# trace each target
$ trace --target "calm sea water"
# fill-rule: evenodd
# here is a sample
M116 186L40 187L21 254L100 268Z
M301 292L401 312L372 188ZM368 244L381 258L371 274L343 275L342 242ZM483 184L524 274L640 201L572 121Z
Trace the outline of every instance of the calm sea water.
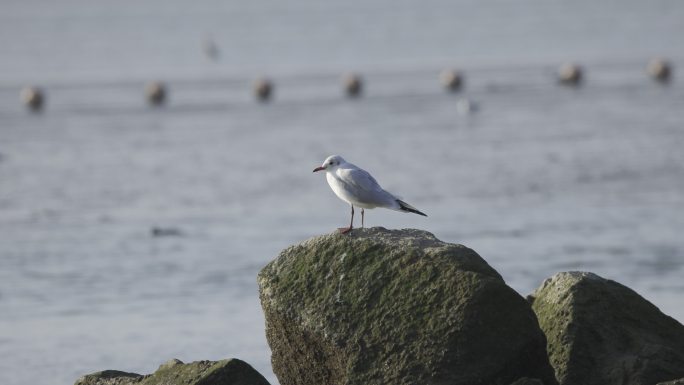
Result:
M366 225L426 229L441 239L473 247L524 296L557 271L588 270L630 286L678 320L684 321L684 86L677 72L670 86L656 84L644 75L645 64L656 54L671 58L676 71L683 68L684 3L677 1L375 1L205 2L161 1L136 2L4 0L0 16L0 384L70 384L81 374L111 368L148 374L169 357L186 361L240 357L274 382L257 293L256 273L286 246L348 223L348 207L334 196L321 175L310 173L327 155L337 153L372 172L383 185L428 214L428 218L380 210L368 211ZM575 89L559 88L553 80L557 64L577 60L587 69L585 86ZM44 112L30 115L18 102L19 89L27 83L45 87L48 99ZM467 75L465 91L451 96L440 90L436 74L445 67L460 67ZM164 108L147 108L142 92L145 81L159 79L169 84L170 100ZM340 73L359 71L367 80L365 97L351 101L341 96ZM251 101L251 81L264 74L276 80L276 100L264 105ZM218 61L207 58L201 47L210 38L219 50ZM475 112L466 115L457 108L462 98L478 104ZM176 236L152 237L153 227L176 229Z

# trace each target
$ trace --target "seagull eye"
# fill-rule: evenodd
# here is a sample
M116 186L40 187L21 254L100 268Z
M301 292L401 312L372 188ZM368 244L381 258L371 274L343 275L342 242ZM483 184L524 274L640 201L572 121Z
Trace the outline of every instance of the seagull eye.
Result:
M332 164L335 162L331 161L329 163L330 165L334 165Z

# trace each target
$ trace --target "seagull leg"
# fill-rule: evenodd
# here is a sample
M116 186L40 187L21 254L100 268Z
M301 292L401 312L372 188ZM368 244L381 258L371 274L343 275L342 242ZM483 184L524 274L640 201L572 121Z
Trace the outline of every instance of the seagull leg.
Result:
M339 229L342 234L345 234L351 231L353 227L354 208L352 204L351 206L351 217L350 226L347 228L341 228Z
M363 207L361 211L362 221L362 226L361 226L363 229L364 225L364 211Z

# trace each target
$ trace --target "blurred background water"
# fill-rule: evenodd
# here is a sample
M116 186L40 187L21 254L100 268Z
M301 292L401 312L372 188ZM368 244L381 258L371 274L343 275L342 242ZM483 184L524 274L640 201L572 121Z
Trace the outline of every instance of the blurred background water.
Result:
M383 210L368 211L367 226L424 228L443 240L472 246L524 296L555 271L589 270L632 287L673 317L684 321L684 87L676 71L684 66L684 3L677 0L388 1L183 1L1 0L0 21L0 384L69 384L82 374L111 368L148 374L172 356L187 361L233 357L245 359L273 382L255 274L284 247L347 224L349 208L332 194L322 175L310 173L328 155L337 153L372 172L383 186L430 215L426 218ZM559 87L554 79L557 66L566 60L581 63L587 71L584 84L578 88ZM645 74L646 63L654 56L666 56L674 65L675 77L668 85L657 84ZM30 83L43 87L48 97L42 113L32 114L19 102L19 90ZM169 88L168 102L162 108L147 107L142 87L148 80L163 80ZM465 90L451 95L441 90L437 76L443 68L459 68L466 74ZM350 101L341 94L340 75L354 70L367 81L363 97ZM250 84L259 76L270 76L276 85L274 101L262 105L253 101ZM172 235L153 236L153 228L174 230ZM469 113L462 108L464 99L479 107ZM206 56L207 43L217 55Z

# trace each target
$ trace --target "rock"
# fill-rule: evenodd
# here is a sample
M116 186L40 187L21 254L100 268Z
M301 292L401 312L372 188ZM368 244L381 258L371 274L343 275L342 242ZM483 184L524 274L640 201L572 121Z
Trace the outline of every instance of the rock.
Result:
M122 385L137 384L144 376L135 373L131 373L114 370L106 370L104 371L98 372L83 376L76 381L74 385Z
M556 384L545 350L546 340L528 303L504 283L500 275L472 250L464 246L442 242L427 232L413 229L389 230L383 228L357 229L346 235L335 233L317 237L285 249L258 274L260 297L266 320L266 335L272 351L272 365L281 385L306 384L448 384L452 385L508 384L522 377L542 378L546 384Z
M184 365L184 363L180 360L174 358L167 361L159 366L158 371L161 370L167 370L172 368L178 365Z
M140 385L269 385L266 379L248 364L238 359L232 359L217 361L199 361L187 364L183 364L180 360L174 359L161 365L154 374L143 376L138 374L115 371L104 371L84 376L76 381L75 385L129 385L133 384Z
M531 297L533 308L547 337L550 360L560 384L574 385L651 384L684 376L684 326L670 317L661 313L659 309L632 290L614 281L608 280L591 273L577 272L566 272L557 274L543 283Z

